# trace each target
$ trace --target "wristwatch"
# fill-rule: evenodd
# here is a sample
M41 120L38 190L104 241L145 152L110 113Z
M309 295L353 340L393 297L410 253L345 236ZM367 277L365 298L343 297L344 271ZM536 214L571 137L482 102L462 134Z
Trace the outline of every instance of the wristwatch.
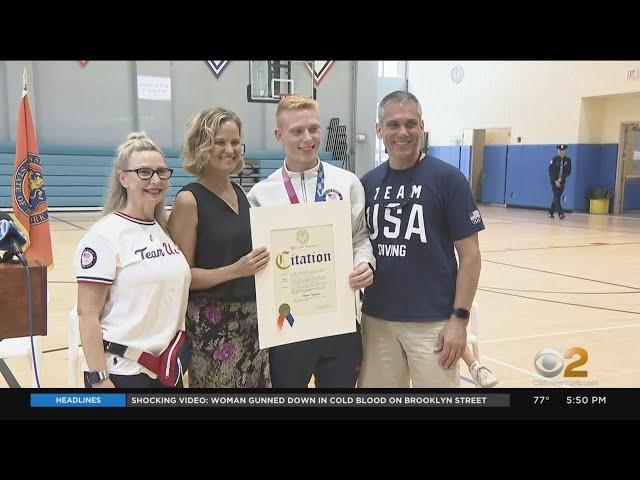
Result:
M461 319L467 320L470 316L470 314L469 310L462 308L455 308L452 313L452 314Z
M102 371L95 371L87 372L86 377L87 381L92 385L99 383L109 378L109 373L106 369Z

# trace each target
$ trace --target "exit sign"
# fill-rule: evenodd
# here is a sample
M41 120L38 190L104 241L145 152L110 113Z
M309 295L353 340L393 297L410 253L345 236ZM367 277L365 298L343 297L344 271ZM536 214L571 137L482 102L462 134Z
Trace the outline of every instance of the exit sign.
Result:
M637 80L639 77L640 79L640 70L636 69L632 70L628 70L627 73L627 80Z

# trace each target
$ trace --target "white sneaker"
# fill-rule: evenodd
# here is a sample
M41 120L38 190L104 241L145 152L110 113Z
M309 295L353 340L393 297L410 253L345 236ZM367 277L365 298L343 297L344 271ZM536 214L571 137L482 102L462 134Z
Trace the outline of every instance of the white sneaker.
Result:
M470 369L470 373L474 381L476 386L482 388L489 388L494 386L498 383L498 379L486 366L480 365L476 368Z

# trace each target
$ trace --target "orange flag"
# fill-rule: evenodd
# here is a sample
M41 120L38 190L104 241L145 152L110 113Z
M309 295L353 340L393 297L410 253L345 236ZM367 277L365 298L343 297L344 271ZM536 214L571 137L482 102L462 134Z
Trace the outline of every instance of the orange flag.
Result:
M24 248L26 257L29 262L36 260L50 268L53 264L52 247L44 180L37 142L29 105L25 79L25 86L19 108L16 135L16 149L12 187L12 204L14 216L19 225L27 236L28 242Z

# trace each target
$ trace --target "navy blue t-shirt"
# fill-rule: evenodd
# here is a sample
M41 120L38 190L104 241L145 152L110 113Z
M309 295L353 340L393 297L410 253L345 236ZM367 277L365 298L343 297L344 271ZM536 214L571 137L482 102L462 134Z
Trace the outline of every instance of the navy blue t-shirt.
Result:
M362 311L370 316L393 321L436 321L448 319L453 310L458 265L456 261L453 242L467 237L485 228L467 180L458 169L432 156L426 156L413 167L403 170L390 169L388 161L364 175L361 180L366 194L366 214L370 237L377 263L374 283L365 289Z

